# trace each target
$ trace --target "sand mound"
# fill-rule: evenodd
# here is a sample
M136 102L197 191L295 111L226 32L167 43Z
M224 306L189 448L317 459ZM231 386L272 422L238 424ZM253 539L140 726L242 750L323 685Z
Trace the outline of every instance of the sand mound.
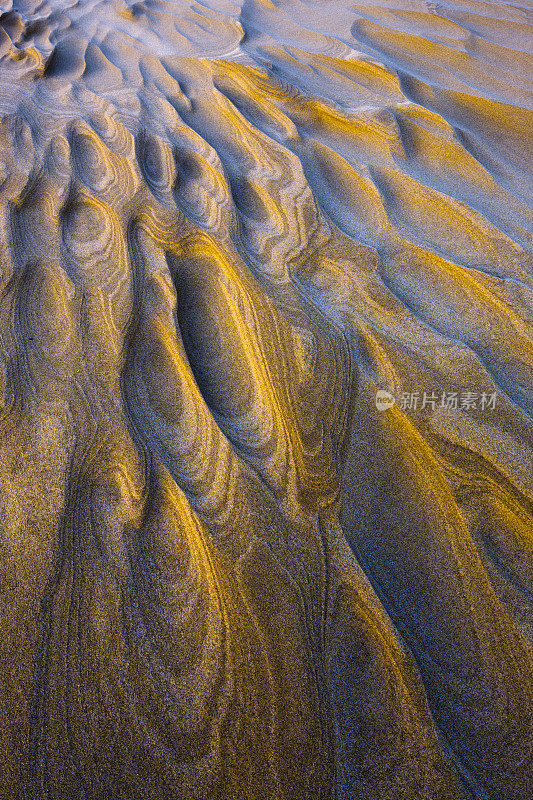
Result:
M533 315L531 12L526 2L496 3L461 0L364 3L251 0L100 2L96 0L1 0L0 5L0 379L3 401L0 417L0 795L7 800L327 800L529 800L533 783Z

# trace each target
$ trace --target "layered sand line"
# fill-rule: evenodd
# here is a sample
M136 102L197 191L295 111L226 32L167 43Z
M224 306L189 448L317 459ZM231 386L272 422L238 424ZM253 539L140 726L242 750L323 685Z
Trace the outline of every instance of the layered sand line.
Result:
M526 3L318 2L14 2L0 1L1 504L0 521L0 794L10 800L163 799L529 800L533 783L533 479L531 8Z

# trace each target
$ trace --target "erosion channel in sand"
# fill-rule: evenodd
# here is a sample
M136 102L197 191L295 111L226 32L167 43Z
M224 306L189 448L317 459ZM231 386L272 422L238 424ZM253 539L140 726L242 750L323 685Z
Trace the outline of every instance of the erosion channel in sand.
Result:
M15 800L530 800L533 783L533 312L531 8L527 0L499 4L474 0L359 2L276 0L195 1L0 0L0 797Z

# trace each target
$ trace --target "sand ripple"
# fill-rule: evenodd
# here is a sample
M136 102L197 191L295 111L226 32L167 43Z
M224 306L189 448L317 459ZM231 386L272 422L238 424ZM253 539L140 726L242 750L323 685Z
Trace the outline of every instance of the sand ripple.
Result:
M531 14L526 2L381 2L233 0L124 2L0 0L0 482L0 794L8 800L248 799L529 800L533 783L533 313Z

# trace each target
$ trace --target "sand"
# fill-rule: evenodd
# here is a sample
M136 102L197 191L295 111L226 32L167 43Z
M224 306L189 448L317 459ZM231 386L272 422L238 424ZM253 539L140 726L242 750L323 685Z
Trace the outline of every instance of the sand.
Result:
M0 797L5 800L526 800L533 796L533 260L531 159L533 132L532 8L529 2L382 0L375 2L271 0L0 1Z

